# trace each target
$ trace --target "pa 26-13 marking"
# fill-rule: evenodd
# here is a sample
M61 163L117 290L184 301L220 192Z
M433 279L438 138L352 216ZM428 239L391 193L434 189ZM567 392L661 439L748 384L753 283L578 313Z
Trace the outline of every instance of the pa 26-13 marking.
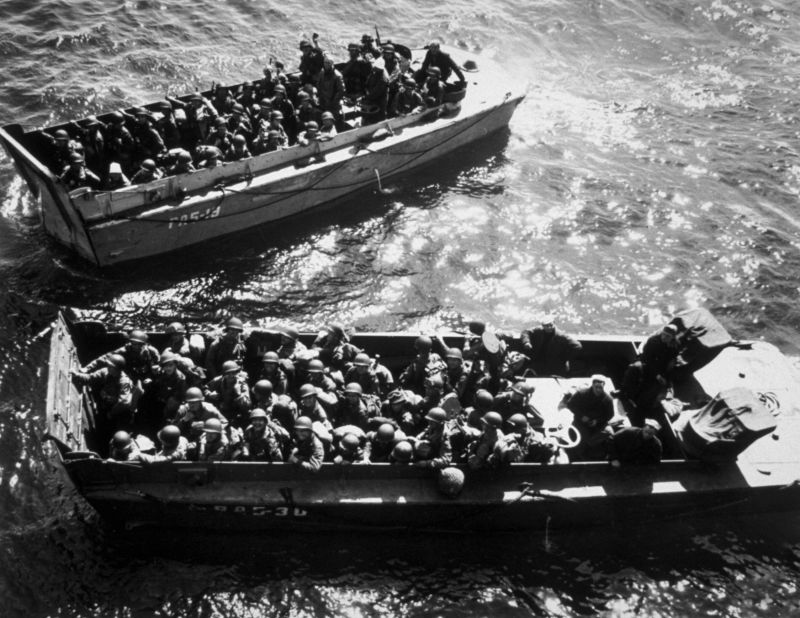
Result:
M169 219L169 229L186 225L203 220L213 219L219 217L221 210L221 206L217 205L216 207L210 207L204 210L198 210L191 213L183 214L177 217L173 217Z

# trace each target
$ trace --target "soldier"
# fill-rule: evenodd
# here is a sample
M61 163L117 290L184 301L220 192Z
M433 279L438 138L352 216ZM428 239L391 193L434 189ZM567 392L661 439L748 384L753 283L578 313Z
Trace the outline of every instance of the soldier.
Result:
M460 82L466 81L463 73L460 68L447 53L442 51L438 41L432 41L428 46L428 50L424 59L417 77L417 81L421 81L428 72L430 68L438 68L441 80L446 82L454 71Z
M198 160L197 167L199 169L213 169L223 164L222 158L223 158L222 153L218 147L207 145L201 145L196 148L196 156Z
M199 436L205 421L211 418L219 419L224 428L228 425L228 421L224 415L211 403L204 401L204 396L200 388L196 387L192 387L186 390L185 401L178 410L175 418L174 423L182 434L188 437L192 440L196 440Z
M109 444L109 460L127 462L139 460L140 449L137 443L127 431L120 430L114 434Z
M494 399L494 410L500 413L504 420L508 420L511 415L518 413L524 414L534 428L542 427L544 420L541 414L529 400L535 388L531 385L523 381L518 381L512 385L509 389L497 395Z
M364 461L371 463L388 463L393 450L398 443L407 439L405 433L397 429L390 423L382 423L376 430L367 433L364 449Z
M100 189L101 183L100 178L90 170L86 168L84 158L80 153L74 152L69 155L69 165L63 172L60 177L60 181L65 185L69 192L82 187L86 187L92 190L96 190Z
M280 84L275 87L274 96L271 101L272 111L270 115L270 130L279 128L272 123L273 117L278 119L281 130L287 137L287 144L291 144L295 141L297 133L296 112L293 104L287 97L286 87ZM275 116L275 112L281 113Z
M139 461L146 464L163 463L186 460L189 446L187 439L181 433L180 429L174 425L167 425L158 432L158 438L161 443L162 447L160 451L154 455L143 453L139 453Z
M333 59L326 55L323 60L323 68L318 77L316 83L319 99L319 107L322 112L329 111L337 118L341 116L341 104L342 100L345 95L345 88L342 74L335 68Z
M227 115L231 113L232 109L236 102L234 98L230 93L229 89L225 86L214 83L212 83L213 104L215 108L220 115Z
M149 159L154 159L166 153L166 147L160 134L151 122L152 120L152 114L144 108L139 107L134 109L134 114L136 119L134 127L131 133L136 147L136 157L138 160Z
M158 167L153 159L144 159L140 165L140 168L131 179L131 184L145 184L162 178L164 174L162 170Z
M458 348L448 348L445 354L445 360L447 367L445 375L444 394L455 393L459 401L463 404L472 398L473 392L474 382L471 370L473 364L464 361L462 351Z
M360 53L365 57L375 59L380 58L382 54L381 48L375 44L375 40L370 34L364 34L361 39Z
M669 383L669 374L674 367L681 350L679 344L677 327L673 324L667 324L658 332L650 336L641 347L639 358L645 369L645 378L648 383L656 382L663 387Z
M168 169L167 175L172 176L194 172L196 169L193 163L192 155L187 150L182 150L177 153L176 159L176 163Z
M325 453L323 445L319 438L315 434L313 430L312 420L306 416L301 416L295 421L294 430L294 439L292 443L292 449L287 462L307 472L318 472L321 468Z
M238 459L245 461L282 462L283 458L280 444L273 429L268 423L269 418L267 412L260 408L254 408L249 415L250 424L244 431L242 444ZM291 435L285 431L287 438Z
M318 45L318 33L313 33L312 38L313 44L306 39L300 41L299 46L301 53L301 57L299 69L300 73L300 78L302 83L315 83L319 75L323 68L324 60L324 54Z
M344 379L344 383L357 382L360 386L365 394L377 396L381 399L385 398L394 386L394 379L390 371L376 360L370 359L369 355L363 352L359 352L354 358L351 367L345 372Z
M569 363L582 348L581 344L573 338L557 329L552 316L548 315L542 318L541 325L532 329L523 330L521 334L521 341L524 352L531 360L531 367L536 375L545 376L551 375L564 376L569 374Z
M266 380L270 381L273 392L278 395L283 395L288 393L289 389L289 385L287 373L280 365L280 360L277 353L273 351L267 351L262 358L262 369L258 376L258 380Z
M614 416L614 406L612 397L604 391L605 381L605 376L597 374L591 377L591 386L580 389L568 396L565 403L568 409L573 412L574 418L573 424L581 435L580 445L570 453L588 459L600 459L604 457L606 450L605 444L609 435L605 430L608 423Z
M228 133L233 136L240 135L244 137L246 142L250 142L254 136L253 128L250 120L245 111L245 107L241 103L237 103L233 106L231 114L227 121Z
M174 113L172 105L168 100L157 102L155 106L162 116L155 121L155 127L161 136L165 146L169 150L181 147L181 134Z
M159 362L160 367L155 373L152 384L151 390L162 414L160 421L174 418L184 398L187 387L186 375L178 368L178 356L167 349L161 356Z
M273 76L272 68L266 67L262 70L263 78L254 84L254 100L258 101L267 98L271 98L274 94L274 88L278 83L277 76ZM277 69L279 75L283 65L281 63L279 68Z
M228 152L232 145L232 136L229 132L227 122L222 116L215 119L215 131L209 134L205 141L205 145L217 148L223 156Z
M236 103L240 105L244 109L248 108L257 101L256 92L253 83L250 81L246 81L242 83L240 90L235 97ZM236 105L234 105L232 109L232 113L236 113ZM257 97L261 99L261 96Z
M243 363L246 353L246 347L243 337L244 326L241 320L235 317L231 317L227 321L222 335L217 337L210 345L206 357L206 372L209 379L217 376L221 370L224 362L232 360L239 364Z
M188 104L168 96L167 100L175 106L182 108L187 116L181 132L181 143L185 148L192 149L204 141L209 131L209 126L219 114L211 102L204 97L198 91L189 96Z
M244 426L251 406L249 387L247 381L247 373L241 370L240 364L233 360L223 362L220 375L213 379L206 385L205 394L206 399L217 406L221 412L237 426Z
M441 405L445 389L443 374L439 373L435 373L424 380L424 394L422 400L419 405L420 412L425 415L430 410Z
M277 396L273 393L273 385L268 379L261 379L256 382L251 391L251 404L253 408L261 408L268 411L274 405L277 400Z
M441 70L435 66L428 67L428 76L422 87L422 95L424 102L427 107L437 107L443 104L445 89L444 83L441 79Z
M115 162L111 162L109 166L108 174L102 188L107 191L113 191L122 188L127 187L131 185L131 181L125 176L119 163Z
M106 146L104 132L106 125L100 121L94 116L89 116L83 126L73 121L69 124L79 132L79 139L81 144L87 167L96 173L100 178L104 175L106 168Z
M326 326L325 330L318 335L310 347L319 351L319 357L324 363L340 373L339 380L343 383L343 373L354 361L361 352L361 350L349 342L349 337L341 324L334 323Z
M313 386L312 384L306 383L301 386L299 390L299 406L298 411L300 415L310 418L314 422L321 423L329 433L333 428L326 410L321 404L320 397L325 395L321 388Z
M395 51L394 44L388 43L382 46L382 57L384 64L384 68L389 78L390 88L390 93L400 73L399 55Z
M305 125L305 130L298 135L297 140L298 145L303 146L307 146L318 140L319 134L319 127L317 122L313 121L308 121Z
M644 427L627 427L611 435L608 444L608 459L613 467L619 467L623 465L652 465L660 463L663 452L662 444L657 435L661 428L657 420L647 418L644 422Z
M414 466L438 469L444 468L451 464L452 454L450 436L445 430L446 412L441 408L432 408L425 417L428 422L427 427L416 436L415 452L418 459L414 462ZM418 448L421 444L425 444L425 448Z
M104 421L108 421L112 430L127 428L131 426L137 407L139 392L135 391L133 381L125 372L126 360L121 354L112 353L101 357L89 366L97 368L90 370L73 371L71 375L73 382L78 386L87 386L91 387L98 409Z
M224 432L222 424L218 419L211 418L204 422L202 435L200 436L196 446L196 457L197 461L228 461L231 457L231 444Z
M436 373L441 373L445 371L446 366L439 355L432 351L432 341L430 337L424 336L419 336L414 343L414 347L417 353L415 357L402 373L399 379L399 383L403 387L418 393L423 393L424 387L425 379Z
M247 146L247 141L244 135L238 134L232 138L232 145L225 155L225 161L228 162L237 161L253 157Z
M327 111L322 113L321 118L321 123L318 140L321 141L327 141L334 138L338 133L335 124L335 117L331 112Z
M409 76L403 78L398 87L397 91L391 100L391 104L389 110L389 115L393 117L398 116L404 116L411 113L416 113L425 109L425 102L421 93L417 90L417 86L414 78Z
M412 463L414 452L414 446L407 440L401 440L395 444L389 458L389 463L397 465L408 465Z
M364 458L364 449L362 445L365 441L366 437L362 430L360 433L349 431L336 441L335 448L336 454L333 459L333 463L337 465L348 465L365 463Z
M299 357L304 357L307 353L307 347L299 339L299 332L295 329L291 327L287 327L282 330L280 341L280 346L277 352L280 359L285 359L295 363ZM288 370L285 365L284 368Z
M502 463L503 443L504 435L501 430L503 419L497 412L488 412L482 418L483 429L480 435L470 444L468 462L470 468L474 470L484 468L496 468Z
M143 330L135 329L129 332L127 343L113 352L99 357L87 365L82 371L91 372L102 366L106 365L109 357L114 354L122 356L125 362L126 372L134 382L139 382L142 387L146 387L152 379L159 364L160 356L156 348L148 344L148 336Z
M362 388L358 382L352 382L346 385L344 392L344 397L341 401L336 416L336 426L347 425L355 425L366 431L368 427L368 423L371 418L375 417L378 410L374 399L365 397Z
M557 444L551 439L544 438L531 428L525 415L518 413L512 415L506 422L510 431L505 435L502 456L504 461L510 463L514 462L547 464L556 462L561 463L568 463L568 459L559 449Z
M123 168L128 169L134 159L136 146L133 138L130 132L125 125L125 118L122 112L116 111L111 114L110 123L107 127L106 138L106 160L119 162Z
M371 71L371 63L361 55L361 46L357 43L350 43L347 48L349 54L349 58L342 71L343 82L347 96L353 99L363 95L367 78Z
M51 169L57 174L62 174L67 166L71 165L71 155L76 154L82 154L83 146L80 142L71 139L69 133L64 129L57 129L53 136L43 131L41 135L49 141L53 149L51 153L52 165Z
M390 392L381 407L379 417L374 419L374 423L389 422L394 423L409 435L415 434L423 423L423 416L420 412L422 397L410 391L399 388Z
M386 118L388 103L388 86L389 80L388 76L383 68L380 64L373 64L364 86L364 94L361 100L362 106L362 124L366 125L381 121Z
M464 344L463 358L473 361L473 369L476 373L473 378L476 387L486 388L496 394L500 389L508 352L505 342L493 331L488 329L486 324L481 321L471 321L468 326L470 333ZM489 375L488 381L483 375L484 366Z

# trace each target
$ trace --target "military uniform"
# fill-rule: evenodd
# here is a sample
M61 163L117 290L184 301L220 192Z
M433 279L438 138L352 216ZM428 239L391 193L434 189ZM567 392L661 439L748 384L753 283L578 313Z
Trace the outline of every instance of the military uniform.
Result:
M521 342L525 353L531 360L531 366L537 375L545 376L550 375L566 376L569 372L569 361L583 348L577 340L555 328L552 332L548 332L540 326L531 329L523 330L521 334Z
M281 462L283 458L280 445L271 425L267 424L260 431L251 425L245 429L243 436L242 448L240 458L246 461L258 461Z
M318 472L321 468L324 457L324 448L322 443L318 437L312 432L308 438L302 441L294 440L293 447L290 457L290 462L304 470L310 472Z
M189 403L182 404L177 412L174 424L178 426L183 435L195 439L203 429L203 423L207 420L214 418L219 420L222 424L224 429L228 424L228 420L214 405L205 401L201 401L198 410L192 410Z
M215 404L226 417L233 419L240 419L249 412L251 402L247 374L241 371L229 380L228 374L220 375L213 379L206 385L205 394L206 399Z

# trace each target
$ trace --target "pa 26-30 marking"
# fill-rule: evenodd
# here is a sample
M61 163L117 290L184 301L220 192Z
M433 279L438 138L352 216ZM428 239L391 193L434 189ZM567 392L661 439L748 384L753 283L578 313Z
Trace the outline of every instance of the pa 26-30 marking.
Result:
M308 514L302 508L286 506L270 507L254 505L208 505L188 504L189 511L229 513L261 517L265 516L284 517L304 517Z

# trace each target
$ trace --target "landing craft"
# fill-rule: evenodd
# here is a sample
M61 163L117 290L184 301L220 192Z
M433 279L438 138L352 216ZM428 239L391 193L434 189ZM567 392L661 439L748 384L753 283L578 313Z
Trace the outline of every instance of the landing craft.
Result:
M450 83L443 105L371 124L362 124L362 110L355 102L344 109L344 124L334 139L258 155L252 158L111 191L97 192L79 188L71 192L47 166L47 151L52 148L40 129L26 132L20 125L10 124L0 129L0 140L39 203L42 225L49 235L90 262L105 266L159 255L305 212L376 184L383 193L382 182L410 172L505 127L525 94L499 64L458 49L443 48L466 72L466 86L457 89ZM412 69L418 69L427 50L395 46L409 54ZM45 128L48 133L70 129L68 123ZM156 104L144 106L156 118L159 113ZM101 121L108 122L111 114L99 115ZM178 98L186 103L191 95Z
M664 458L660 464L612 467L608 461L577 461L552 465L514 463L496 470L472 470L466 465L450 466L444 474L427 468L382 464L340 466L325 462L317 474L305 474L289 464L245 462L179 462L152 464L106 461L107 438L97 434L96 409L90 393L74 387L69 372L126 341L124 333L109 331L97 322L71 322L62 314L53 326L46 417L50 452L86 500L110 523L130 529L141 527L205 529L219 531L340 531L344 530L509 531L643 524L690 516L712 516L722 526L728 516L800 511L800 375L778 349L765 342L737 342L706 312L694 310L676 315L671 322L693 337L685 368L674 380L674 396L684 409L675 416L665 404L659 412ZM529 377L535 407L545 416L545 429L569 449L575 435L558 404L567 389L586 385L593 374L607 375L606 389L614 390L629 363L636 359L639 338L627 336L581 336L582 349L567 377ZM353 333L350 342L376 356L396 375L412 358L415 333ZM248 338L248 356L279 346L279 331L253 330ZM160 348L167 344L166 333L151 333L150 342ZM464 335L443 335L447 346L461 345ZM628 409L617 399L617 417L624 418ZM510 349L520 349L519 340L508 339ZM306 333L300 338L309 344L316 334Z

